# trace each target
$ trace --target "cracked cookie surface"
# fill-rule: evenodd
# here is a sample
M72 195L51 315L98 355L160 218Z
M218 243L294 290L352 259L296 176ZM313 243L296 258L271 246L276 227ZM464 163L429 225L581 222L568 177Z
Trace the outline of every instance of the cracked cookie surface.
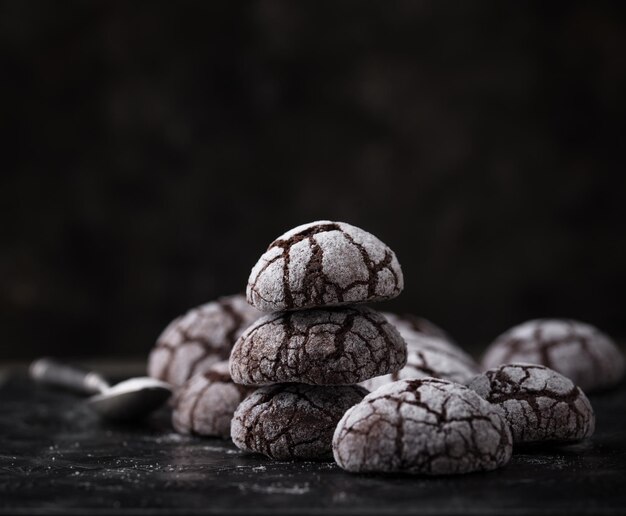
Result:
M230 438L230 428L233 415L239 405L254 389L232 383L227 360L212 365L206 372L194 376L184 383L177 393L172 414L172 423L176 431L180 433L215 437Z
M388 313L383 313L387 320L395 326L407 344L407 363L402 369L394 373L370 379L360 383L372 392L381 386L401 379L416 379L430 377L439 378L459 383L465 383L475 376L479 371L478 366L472 358L459 347L443 337L443 330L424 332L416 329L415 325L405 318Z
M274 241L252 269L247 286L247 298L250 304L265 312L367 302L394 298L402 291L404 284L401 268L394 252L377 238L364 230L342 222L319 221L295 227Z
M244 450L260 453L277 460L312 459L324 459L332 457L331 441L334 429L346 410L362 400L368 391L358 386L345 386L327 387L298 384L282 384L260 388L243 401L236 411L231 425L231 436L236 446Z
M471 390L461 385L439 379L429 378L418 380L403 380L384 386L367 396L359 403L347 411L337 426L333 438L333 453L338 466L352 472L396 472L431 475L454 474L491 470L503 466L509 461L512 451L512 435L501 409L487 402Z
M398 332L381 314L363 306L317 309L295 312L280 312L264 316L247 329L234 346L230 360L230 369L233 380L240 384L261 386L275 383L290 382L323 385L341 385L354 384L373 377L397 371L406 364L406 344Z
M227 359L236 340L247 327L262 315L259 311L249 305L243 295L232 295L200 306L190 310L170 323L159 337L148 359L148 372L149 376L165 381L175 386L179 386L189 378L205 371L216 362Z
M509 364L495 368L475 377L467 386L491 403L499 405L504 410L505 416L510 425L514 443L545 441L578 441L591 436L595 428L595 417L591 404L581 389L573 384L570 379L544 366L528 364Z
M539 319L530 321L514 327L496 339L485 352L482 363L485 370L507 363L530 363L543 365L564 375L586 392L608 388L618 383L624 375L624 357L610 338L596 328L588 324L572 320L562 319Z

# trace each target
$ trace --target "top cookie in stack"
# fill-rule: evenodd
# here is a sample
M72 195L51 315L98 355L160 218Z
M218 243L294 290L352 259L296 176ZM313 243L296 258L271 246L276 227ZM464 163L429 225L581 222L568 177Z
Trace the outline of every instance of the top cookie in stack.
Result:
M273 242L252 270L247 287L247 300L254 307L269 314L259 319L237 340L230 357L230 371L234 382L249 386L264 386L240 404L233 419L231 433L234 443L242 449L259 452L277 459L319 459L331 456L332 434L340 418L348 408L361 400L368 391L353 384L370 378L399 371L406 364L406 344L396 328L377 312L366 307L344 306L389 299L397 296L403 289L403 274L393 250L372 235L344 222L318 221L292 229Z
M326 221L318 221L296 227L275 240L253 268L247 286L247 298L249 303L261 311L297 310L320 307L369 302L390 299L399 295L404 285L402 271L394 252L376 237L361 229L345 223Z

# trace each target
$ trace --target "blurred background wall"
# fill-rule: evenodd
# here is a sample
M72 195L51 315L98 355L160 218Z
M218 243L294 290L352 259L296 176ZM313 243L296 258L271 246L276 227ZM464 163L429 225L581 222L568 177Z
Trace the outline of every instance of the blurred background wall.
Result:
M476 352L511 325L537 316L567 316L592 322L620 339L626 338L624 299L626 276L624 136L626 101L626 32L623 2L366 2L356 1L164 2L8 0L0 2L0 116L1 138L0 359L27 359L43 353L61 356L143 356L168 321L191 306L244 289L250 268L271 240L292 226L322 218L348 221L376 234L397 252L406 276L406 292L383 308L412 312L431 318Z

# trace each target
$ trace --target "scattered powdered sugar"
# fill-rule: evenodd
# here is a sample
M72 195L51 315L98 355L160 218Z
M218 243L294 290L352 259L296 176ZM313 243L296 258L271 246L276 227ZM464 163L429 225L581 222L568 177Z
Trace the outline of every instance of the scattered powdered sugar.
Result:
M215 446L205 445L206 446L202 446L202 449L206 451L223 453L229 455L241 454L241 451L237 449L232 449Z
M175 432L171 432L160 436L156 438L154 442L157 444L187 442L191 439L188 437Z
M243 491L250 491L258 493L267 494L301 495L310 492L310 486L308 482L305 483L288 485L280 483L272 483L268 485L254 484L246 485L242 484L238 487Z

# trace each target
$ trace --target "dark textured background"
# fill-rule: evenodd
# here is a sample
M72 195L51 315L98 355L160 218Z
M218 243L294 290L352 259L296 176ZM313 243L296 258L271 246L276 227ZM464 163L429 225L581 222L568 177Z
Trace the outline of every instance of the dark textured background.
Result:
M1 246L0 257L0 360L40 355L144 355L165 323L189 307L244 288L249 270L269 242L291 226L321 218L347 221L371 231L396 250L406 275L406 291L384 307L426 315L449 330L459 341L476 350L511 325L536 316L570 316L594 323L621 339L626 336L623 300L626 283L624 136L626 96L626 32L623 2L294 2L290 1L236 2L0 1Z

